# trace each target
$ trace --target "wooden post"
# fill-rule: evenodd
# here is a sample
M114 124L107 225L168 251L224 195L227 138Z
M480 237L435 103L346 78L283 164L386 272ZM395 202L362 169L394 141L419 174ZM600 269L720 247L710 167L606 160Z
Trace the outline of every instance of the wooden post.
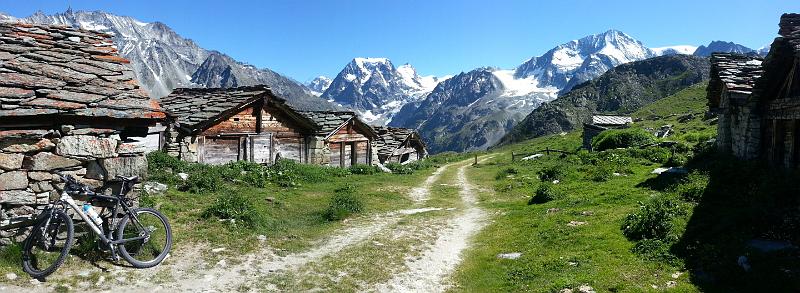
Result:
M511 153L511 158L512 160L510 161L514 162L515 158L515 155L513 151Z
M474 165L477 165L478 163L478 157L477 153L475 154L474 155Z
M550 153L550 150L548 146L546 149L546 153L549 157Z

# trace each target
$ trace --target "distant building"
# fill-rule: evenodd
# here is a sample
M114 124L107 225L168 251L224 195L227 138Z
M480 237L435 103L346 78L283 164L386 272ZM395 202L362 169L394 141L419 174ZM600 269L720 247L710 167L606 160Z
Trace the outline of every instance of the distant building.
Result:
M780 21L779 37L774 40L769 53L763 61L753 57L730 54L712 54L711 78L707 90L710 110L719 114L718 134L717 143L719 149L742 159L763 159L776 166L796 168L800 165L800 14L784 14Z
M163 147L170 155L178 157L185 161L212 164L222 164L237 160L268 164L273 163L279 158L295 160L301 162L309 162L308 138L316 129L314 123L288 106L284 99L274 96L267 86L254 86L223 89L219 88L206 89L198 88L177 89L162 100L162 106L171 112L171 123L166 127Z
M625 128L633 123L633 118L625 116L595 115L591 119L591 123L583 123L583 147L588 150L592 151L592 142L593 138L605 130Z
M310 163L340 167L347 167L357 164L372 164L378 160L374 150L374 143L378 136L374 129L360 120L354 112L346 111L301 111L300 114L312 121L315 125L314 137L310 139Z
M380 137L376 143L377 155L381 164L392 163L399 163L403 164L426 158L428 154L426 146L419 133L412 129L380 126L381 127L374 127Z
M118 56L110 35L60 26L36 25L16 23L0 23L0 120L0 227L12 221L30 216L45 207L64 185L58 183L56 172L71 174L79 181L90 186L102 189L118 187L114 182L117 176L146 176L147 163L142 146L133 140L148 135L148 128L162 122L166 116L158 102L152 99L139 87L128 60ZM0 235L0 245L10 244L8 237L23 237L4 230Z

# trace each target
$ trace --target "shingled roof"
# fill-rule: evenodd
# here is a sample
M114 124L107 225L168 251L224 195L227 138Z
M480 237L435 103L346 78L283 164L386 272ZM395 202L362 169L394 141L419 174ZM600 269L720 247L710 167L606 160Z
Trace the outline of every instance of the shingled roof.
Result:
M389 156L407 140L417 134L416 131L412 129L381 126L376 126L374 127L380 138L376 142L377 154ZM424 142L420 139L420 143L424 146Z
M362 122L353 111L299 111L300 114L307 118L315 124L317 134L328 137L334 134L343 126L351 120L367 132L368 137L375 138L379 136L372 127Z
M161 119L166 116L156 101L148 97L135 80L135 76L126 59L119 57L109 35L91 31L75 29L63 26L38 25L17 23L0 23L0 120L43 115L58 115L78 117L122 118L131 119Z
M265 86L247 86L249 87L227 88L177 88L166 97L162 98L161 105L174 116L180 127L191 131L195 131L213 124L218 120L237 113L257 101L262 100L271 95L269 88ZM276 97L271 97L282 101L284 100Z

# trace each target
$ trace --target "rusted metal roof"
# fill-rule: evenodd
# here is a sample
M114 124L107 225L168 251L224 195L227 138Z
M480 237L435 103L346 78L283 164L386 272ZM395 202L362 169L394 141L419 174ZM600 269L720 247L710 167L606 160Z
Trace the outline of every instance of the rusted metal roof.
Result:
M633 118L626 116L621 116L599 115L593 115L592 118L592 124L602 126L620 126L628 124L633 123Z
M110 36L102 33L60 26L14 23L0 23L0 118L48 115L134 119L164 119L165 115L158 102L150 98L138 85L128 60L118 56Z

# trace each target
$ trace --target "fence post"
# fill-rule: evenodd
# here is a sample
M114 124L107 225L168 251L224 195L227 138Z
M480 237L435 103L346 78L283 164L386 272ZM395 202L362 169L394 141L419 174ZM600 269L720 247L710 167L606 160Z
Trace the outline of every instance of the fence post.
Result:
M478 163L478 156L476 153L474 156L474 165L477 165Z
M511 157L512 160L510 161L514 162L515 159L515 155L513 151L512 150L511 154L512 159Z
M546 149L546 153L549 157L550 153L550 150L548 146Z

